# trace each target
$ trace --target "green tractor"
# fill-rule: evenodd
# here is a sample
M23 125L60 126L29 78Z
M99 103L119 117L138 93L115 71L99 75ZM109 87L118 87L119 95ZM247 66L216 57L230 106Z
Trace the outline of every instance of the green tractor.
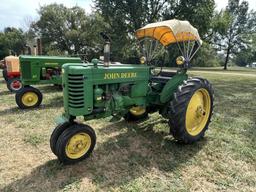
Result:
M31 86L32 85L49 84L53 84L58 86L62 86L61 69L62 65L66 63L76 63L80 64L82 63L81 59L77 57L73 57L39 56L20 56L19 58L20 64L21 80L23 87L17 92L15 96L16 102L19 108L24 109L30 108L37 107L41 104L43 98L42 93L38 89Z
M171 20L149 24L135 32L138 39L142 51L141 64L125 64L115 65L110 63L109 58L110 45L107 38L104 50L104 63L100 63L97 59L93 59L91 64L66 64L62 66L63 74L64 115L59 119L59 123L52 133L50 140L50 146L53 153L58 157L59 161L65 164L69 164L77 162L89 156L95 147L96 139L96 135L93 129L89 126L75 121L76 117L83 116L85 120L97 119L105 117L112 116L116 120L123 118L128 121L138 120L146 117L149 113L158 112L165 118L169 120L170 132L177 141L189 144L197 141L202 138L209 125L212 114L213 106L213 89L210 83L206 79L200 78L190 78L186 73L189 66L189 62L202 43L197 30L186 21ZM174 43L177 43L179 48L183 55L177 58L176 62L179 67L178 72L162 71L160 66L160 68L153 65L153 60L158 58L159 53Z

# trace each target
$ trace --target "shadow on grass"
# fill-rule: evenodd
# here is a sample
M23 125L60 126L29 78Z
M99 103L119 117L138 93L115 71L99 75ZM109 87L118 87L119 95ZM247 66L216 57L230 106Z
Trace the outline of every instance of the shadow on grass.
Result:
M162 172L169 172L173 173L187 162L202 149L208 140L204 139L193 145L183 145L179 144L173 140L163 139L168 133L160 132L155 133L149 129L145 130L145 126L128 123L121 121L120 122L104 127L99 130L100 134L105 134L109 136L106 140L97 143L96 148L91 156L87 159L74 165L64 166L60 164L57 160L51 160L33 169L30 174L9 184L0 190L3 191L45 191L52 192L67 188L78 183L83 179L88 180L93 182L93 184L107 191L114 187L120 187L148 173L153 170L157 169ZM121 128L122 132L120 134L116 135L112 133L119 132Z
M37 87L38 89L44 93L57 92L62 92L62 88L58 87L60 86L50 85L46 85L48 86L43 86Z
M42 103L40 107L40 109L54 108L58 108L63 107L63 96L56 96L50 99L48 99L48 102L46 104Z
M25 109L21 109L17 106L5 109L0 111L0 116L8 115L9 114L13 114L17 115L18 114L22 114L26 112L36 111L48 109L55 108L61 108L63 105L63 97L61 96L56 96L48 100L48 103L44 104L42 101L42 103L39 107L35 108Z
M8 90L9 91L0 91L0 97L6 95L11 95L16 93L13 93Z

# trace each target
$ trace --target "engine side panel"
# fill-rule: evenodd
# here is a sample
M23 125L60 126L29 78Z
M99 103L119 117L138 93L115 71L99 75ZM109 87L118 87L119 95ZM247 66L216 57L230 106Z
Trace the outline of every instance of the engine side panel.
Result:
M84 116L93 115L99 113L103 113L107 116L116 112L118 113L127 110L127 108L133 105L146 105L146 96L148 91L149 75L149 67L146 66L132 65L115 66L105 67L100 66L96 67L84 64L79 66L75 64L65 64L63 67L64 104L65 112L65 116Z
M19 57L20 63L21 79L23 84L25 85L40 84L61 84L61 68L63 64L68 63L79 63L81 64L82 62L80 58L65 57L35 56L21 56Z

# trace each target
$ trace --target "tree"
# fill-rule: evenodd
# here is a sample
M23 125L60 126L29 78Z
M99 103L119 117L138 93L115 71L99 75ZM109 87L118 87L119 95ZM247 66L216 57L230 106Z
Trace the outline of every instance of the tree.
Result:
M211 21L213 17L215 3L214 0L177 0L179 1L169 2L172 3L165 11L164 15L164 19L171 19L176 18L182 20L188 20L192 25L198 29L202 39L204 40L207 39L208 34L209 30L211 27Z
M256 33L254 33L248 36L249 40L248 41L249 43L246 49L243 49L235 56L234 61L237 65L241 66L245 66L252 63L252 62L256 62Z
M105 21L111 25L109 32L112 40L112 52L115 58L122 61L131 61L130 58L136 56L136 54L133 48L133 45L135 41L134 36L134 32L138 29L146 24L163 20L172 19L176 18L190 21L192 25L199 28L199 31L202 37L206 36L207 33L210 27L210 21L213 15L214 5L214 0L196 0L198 1L190 0L122 0L124 1L116 0L94 0L96 8L102 15Z
M92 15L86 15L84 9L76 6L71 8L68 8L63 5L56 4L53 4L41 7L40 8L39 13L40 19L32 25L32 29L36 35L41 37L43 42L44 48L44 53L46 54L49 52L63 52L67 51L71 55L83 55L88 58L92 56L92 54L99 52L99 46L100 42L99 33L104 30L105 26L102 19L98 14Z
M122 1L118 0L94 0L96 10L103 16L105 22L110 25L106 32L110 35L112 47L111 50L112 55L111 58L115 60L126 62L132 62L134 57L136 57L136 52L133 47L135 41L134 36L134 32L138 29L145 25L145 24L158 21L162 19L163 12L165 11L170 0L126 0Z
M225 52L224 70L226 70L229 61L232 54L237 54L241 49L246 49L248 42L246 37L250 32L250 27L248 27L252 24L248 21L251 21L250 16L248 13L248 2L243 0L240 4L240 0L229 0L228 5L225 10L219 11L221 12L215 16L214 23L216 33L213 40L217 48L221 51L221 50Z
M0 32L0 57L1 59L10 54L10 53L14 55L18 55L22 53L23 53L26 43L26 39L24 34L22 30L10 27L6 27L3 32Z
M6 45L5 42L5 37L4 33L0 33L0 60L2 60L5 56L9 55L9 50Z

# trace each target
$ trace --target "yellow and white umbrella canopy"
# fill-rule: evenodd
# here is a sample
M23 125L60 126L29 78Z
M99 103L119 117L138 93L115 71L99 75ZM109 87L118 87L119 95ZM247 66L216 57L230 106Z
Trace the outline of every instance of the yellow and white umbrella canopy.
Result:
M198 30L191 25L188 21L184 21L173 19L172 20L168 20L160 22L152 23L148 24L145 26L141 28L136 31L136 37L139 39L146 37L150 37L155 39L159 41L162 45L167 46L173 43L183 42L192 41L197 41L201 46L202 42L202 41L199 35Z

